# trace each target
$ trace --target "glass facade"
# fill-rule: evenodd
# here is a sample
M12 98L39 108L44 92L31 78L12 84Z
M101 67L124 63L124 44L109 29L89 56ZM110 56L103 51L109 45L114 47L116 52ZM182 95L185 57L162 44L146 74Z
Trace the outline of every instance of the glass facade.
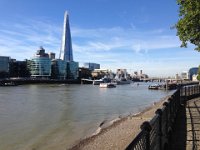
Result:
M87 68L92 71L96 69L100 69L100 64L94 63L84 63L84 68Z
M66 79L67 75L67 62L63 60L59 59L55 59L53 60L52 61L52 78L57 79Z
M78 77L79 67L79 63L78 62L70 61L72 62L67 62L67 71L68 69L67 75L68 79L77 79Z
M69 22L69 16L67 12L65 12L64 19L63 33L62 40L62 45L60 53L60 59L62 59L68 62L74 61L73 60L73 54L72 45L71 34Z
M51 75L51 60L47 57L36 57L38 58L33 58L30 63L30 68L31 76L34 77L50 77Z
M190 68L188 72L189 76L189 79L192 80L192 76L198 74L198 67L193 67L195 68Z
M4 72L8 73L9 71L9 60L10 58L6 56L0 56L0 72Z

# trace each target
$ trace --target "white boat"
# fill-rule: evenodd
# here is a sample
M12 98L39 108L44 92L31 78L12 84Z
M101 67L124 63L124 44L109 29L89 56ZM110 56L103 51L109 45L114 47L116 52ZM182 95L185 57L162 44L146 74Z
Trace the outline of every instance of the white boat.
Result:
M101 85L99 84L105 82L101 79L99 80L93 80L93 85Z
M152 85L149 85L148 89L158 90L160 87L160 85L156 84Z
M99 87L102 88L112 88L116 87L116 85L112 83L100 83Z

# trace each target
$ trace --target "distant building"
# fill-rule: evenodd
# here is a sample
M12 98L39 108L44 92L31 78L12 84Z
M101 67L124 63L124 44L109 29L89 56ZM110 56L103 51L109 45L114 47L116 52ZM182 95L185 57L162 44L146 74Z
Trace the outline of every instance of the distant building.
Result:
M198 81L197 76L199 75L195 74L192 76L192 81Z
M114 77L114 76L111 70L105 69L94 69L96 70L92 71L92 78L96 79L107 78L113 79Z
M8 74L9 70L9 63L10 57L4 56L0 56L0 72L7 72Z
M9 63L10 57L4 56L0 56L0 78L3 78L8 77L9 69Z
M52 68L51 77L54 79L66 79L67 75L67 62L63 60L59 59L53 59L51 62Z
M72 62L67 62L67 79L78 79L78 78L79 74L78 76L79 70L79 63L78 62L70 61Z
M48 54L50 59L52 60L55 59L55 53L50 52L49 54Z
M199 74L198 73L198 67L192 67L194 68L190 68L188 72L189 79L192 80L192 76L195 75Z
M10 66L9 69L9 77L13 78L14 77L30 77L30 72L28 68L28 60L22 61L16 61L15 59L11 59L9 65Z
M63 60L68 62L73 61L73 55L72 44L71 35L69 21L69 16L67 12L67 10L64 15L64 22L63 29L62 44L60 52L60 56L59 58Z
M92 71L96 69L100 69L100 64L94 63L84 63L83 66L85 68L87 68Z
M49 78L51 75L51 59L50 59L48 54L46 52L45 54L45 49L42 47L40 47L40 48L35 55L30 61L30 65L29 68L30 66L31 77L40 78Z
M74 61L73 58L73 54L72 43L70 27L69 20L69 15L66 10L64 17L64 22L63 29L62 42L59 58L60 59L66 62L67 63L67 67L66 74L67 79L76 79L78 78L79 68L78 70L79 66L79 63ZM62 64L64 64L63 62ZM63 69L63 66L62 67Z
M82 78L88 79L92 77L91 72L92 71L87 68L81 67L79 69L79 76L80 80Z
M186 71L185 71L181 73L181 79L186 80L190 79L189 78L188 72Z

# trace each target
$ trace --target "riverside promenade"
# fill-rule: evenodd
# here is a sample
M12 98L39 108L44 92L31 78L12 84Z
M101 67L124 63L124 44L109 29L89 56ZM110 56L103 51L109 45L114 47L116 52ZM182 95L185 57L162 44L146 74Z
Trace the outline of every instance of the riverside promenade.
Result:
M194 98L186 102L184 106L181 107L176 119L175 123L175 127L173 131L172 138L170 142L169 141L170 145L169 149L172 150L199 150L200 148L200 97L196 97L198 98Z

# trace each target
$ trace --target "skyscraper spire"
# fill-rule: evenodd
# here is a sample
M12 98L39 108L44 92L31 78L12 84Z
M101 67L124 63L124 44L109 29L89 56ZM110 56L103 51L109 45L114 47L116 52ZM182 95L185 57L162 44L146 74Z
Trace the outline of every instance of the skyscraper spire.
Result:
M60 52L60 56L59 58L64 60L68 62L73 61L73 55L72 46L71 35L70 31L69 18L68 12L66 10L64 17L64 24L63 28L62 43Z

